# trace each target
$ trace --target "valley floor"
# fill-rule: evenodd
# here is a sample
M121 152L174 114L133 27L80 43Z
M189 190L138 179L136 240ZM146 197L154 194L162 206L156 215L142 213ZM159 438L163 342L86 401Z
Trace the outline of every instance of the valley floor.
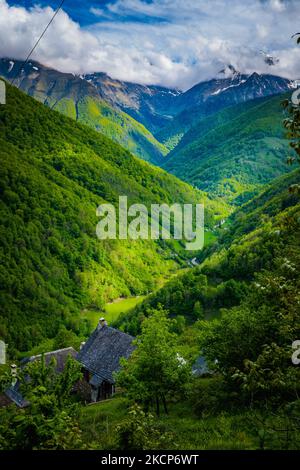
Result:
M146 296L135 296L137 297L121 298L117 299L114 301L106 304L104 310L104 314L98 311L92 310L88 310L83 312L83 318L89 319L94 329L97 325L100 317L103 315L109 324L117 320L121 313L125 313L134 308L146 298Z

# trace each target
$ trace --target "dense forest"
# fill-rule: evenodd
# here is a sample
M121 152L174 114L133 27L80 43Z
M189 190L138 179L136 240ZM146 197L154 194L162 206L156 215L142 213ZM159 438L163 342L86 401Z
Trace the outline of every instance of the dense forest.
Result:
M240 204L253 196L256 189L262 189L264 185L276 177L289 171L289 167L284 163L288 155L288 143L285 138L282 122L286 113L280 103L288 96L284 94L255 100L229 107L197 122L185 135L163 163L163 167L193 185L216 196L224 197L233 204Z
M129 203L144 201L145 206L157 202L181 202L204 201L206 206L206 223L212 227L215 221L228 213L228 207L223 202L210 200L205 194L192 188L161 170L133 157L129 152L98 133L48 109L15 89L8 87L8 104L0 108L1 177L1 336L9 345L9 352L27 351L45 339L56 337L62 324L81 338L88 333L88 325L80 319L80 311L84 308L101 309L105 302L121 296L137 295L152 291L156 285L181 265L186 265L183 248L173 243L162 247L156 242L107 240L100 242L95 233L97 223L96 208L104 202L118 203L119 194L127 195Z
M288 190L299 181L300 171L296 170L288 175L275 180L271 185L260 194L237 210L227 219L226 224L219 229L219 236L216 242L205 249L198 258L204 260L199 266L187 272L177 276L154 293L149 295L145 301L124 318L120 317L117 324L135 335L138 331L140 323L146 314L148 309L156 308L160 305L167 309L172 317L183 316L191 323L199 319L209 319L219 317L224 308L236 306L250 294L257 285L256 278L276 270L279 266L297 262L299 247L299 215L300 205L299 195ZM289 270L297 276L299 267L295 265L295 269Z

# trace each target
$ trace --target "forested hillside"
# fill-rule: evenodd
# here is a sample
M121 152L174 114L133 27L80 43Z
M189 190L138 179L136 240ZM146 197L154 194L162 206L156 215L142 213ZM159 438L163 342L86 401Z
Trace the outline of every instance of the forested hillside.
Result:
M199 257L203 262L183 275L179 275L149 297L126 317L120 319L118 324L135 335L139 330L140 323L149 308L156 308L160 305L167 310L172 317L184 316L189 323L202 319L219 318L223 310L242 304L247 311L248 300L257 297L262 309L270 303L276 308L277 293L272 299L261 287L266 284L273 289L287 289L293 284L293 290L297 288L294 281L298 278L300 258L300 196L289 191L290 187L300 181L300 169L276 180L259 195L236 211L221 230L216 243L204 250ZM288 298L291 303L287 309L297 308L297 297L293 295Z
M0 59L0 75L28 94L49 107L62 113L82 123L86 124L117 142L137 156L147 161L159 164L167 152L166 148L156 140L152 134L139 122L118 108L113 107L109 102L105 101L94 86L82 77L69 73L65 73L46 67L39 63L34 61L29 62L24 65L21 61L5 59Z
M84 308L100 309L106 301L122 296L146 293L152 290L170 271L175 269L174 252L179 246L166 245L162 247L151 241L130 241L109 240L101 242L96 238L96 207L105 201L117 204L119 195L128 195L128 203L139 202L148 205L157 202L182 202L205 201L207 208L207 223L213 226L215 217L223 217L227 210L226 205L213 201L174 177L134 157L121 147L102 135L38 103L14 88L8 86L7 105L0 107L1 206L1 336L9 345L10 352L28 350L46 338L54 338L58 333L62 324L78 335L87 335L87 325L80 320L80 311Z
M186 134L178 146L168 156L164 168L199 188L212 194L224 197L230 202L239 203L252 195L254 190L284 173L289 171L289 167L285 163L285 159L288 155L288 144L285 138L282 123L284 116L282 102L287 95L280 95L273 97L256 100L224 110L200 122ZM239 195L243 195L241 200Z

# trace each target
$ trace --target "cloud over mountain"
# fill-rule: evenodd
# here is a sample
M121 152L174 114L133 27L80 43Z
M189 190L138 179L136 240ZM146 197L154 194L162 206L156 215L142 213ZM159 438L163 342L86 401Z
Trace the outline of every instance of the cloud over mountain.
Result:
M213 0L209 2L202 0L130 0L92 1L82 2L81 10L86 7L84 16L71 0L66 10L59 13L35 52L33 58L60 70L76 73L103 71L115 78L142 83L163 85L185 89L200 81L214 76L221 67L229 63L242 72L249 73L255 70L260 73L266 72L293 78L300 78L299 50L290 36L298 31L299 2L295 0ZM0 56L24 58L53 14L57 2L43 0L37 6L31 1L25 3L26 7L4 0L0 0ZM262 49L279 60L271 64L261 53Z

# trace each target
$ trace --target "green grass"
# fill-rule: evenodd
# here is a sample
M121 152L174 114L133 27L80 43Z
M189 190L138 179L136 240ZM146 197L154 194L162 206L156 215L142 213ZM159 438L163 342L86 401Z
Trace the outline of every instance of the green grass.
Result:
M88 319L91 323L94 329L97 325L100 317L103 316L105 317L109 324L117 320L121 313L126 313L144 300L146 296L139 296L135 297L120 299L113 302L107 303L104 308L104 313L99 311L92 310L83 312L83 318Z
M114 441L114 431L115 427L126 415L127 410L126 403L122 398L116 396L115 398L98 403L82 407L80 419L80 426L83 432L83 440L89 445L96 449L112 449Z
M173 435L173 443L170 449L180 449L184 450L199 449L223 449L244 450L257 448L258 444L253 436L252 437L247 429L247 418L246 413L240 413L234 414L224 413L214 416L199 418L195 415L187 403L182 402L175 404L169 404L169 415L163 415L157 420L164 431ZM115 427L126 417L126 401L120 396L116 396L115 398L82 408L81 412L80 425L83 432L83 438L86 443L97 449L114 449L114 443Z
M136 297L124 299L123 299L110 303L106 304L105 309L105 316L107 320L108 321L112 322L118 319L118 318L121 313L125 313L127 312L143 301L146 296L140 296Z

